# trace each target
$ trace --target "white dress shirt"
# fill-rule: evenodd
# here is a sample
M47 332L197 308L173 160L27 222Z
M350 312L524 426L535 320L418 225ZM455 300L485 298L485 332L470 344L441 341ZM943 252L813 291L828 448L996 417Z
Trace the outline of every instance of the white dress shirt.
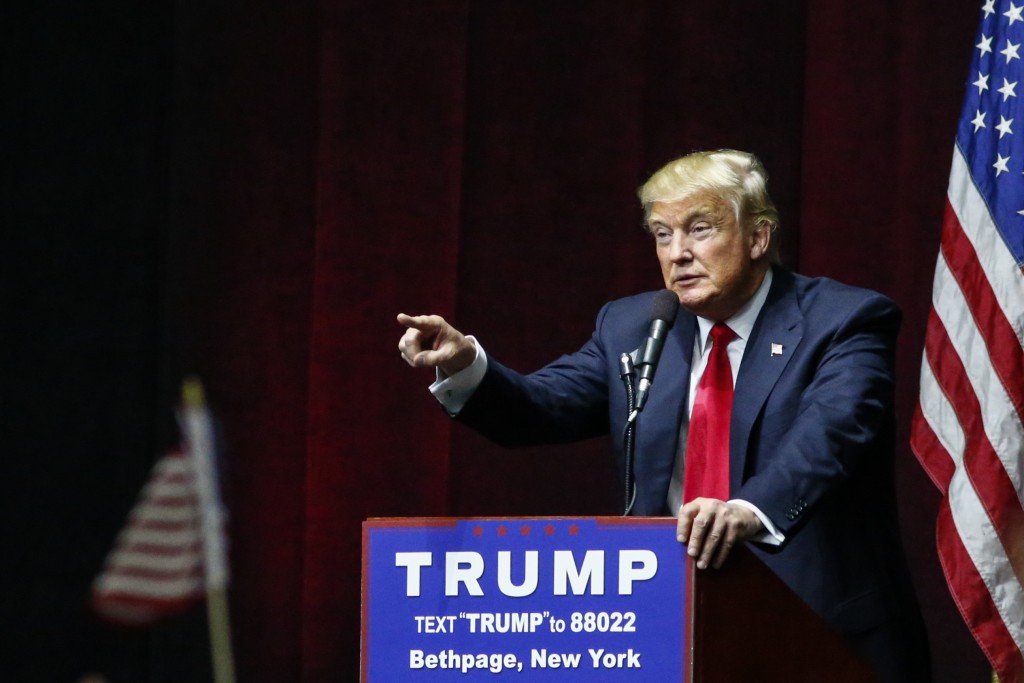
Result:
M687 419L681 424L675 462L667 498L668 509L678 513L682 503L683 477L685 466L685 448L688 434L689 418L692 412L698 385L706 367L710 354L710 333L715 321L697 316L698 332L694 344L691 365L687 412ZM772 273L769 269L754 296L735 314L724 322L736 335L727 347L734 385L737 377L747 341L765 301L772 282ZM780 545L785 538L775 527L771 520L752 504L739 498L728 501L746 507L755 513L766 529L752 540L773 545Z

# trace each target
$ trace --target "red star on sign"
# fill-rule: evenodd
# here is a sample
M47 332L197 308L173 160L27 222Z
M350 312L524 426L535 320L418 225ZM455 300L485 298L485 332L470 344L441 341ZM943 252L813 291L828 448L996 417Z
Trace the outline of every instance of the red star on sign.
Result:
M545 527L545 532L547 536L553 535L555 531L555 527L553 525L549 524Z
M572 524L569 528L569 533L574 536L578 534L579 530L579 528L576 524Z
M524 524L521 528L521 534L525 536L529 535L531 531L530 527Z
M502 537L507 535L507 528L503 525L499 526L497 530L497 534Z
M483 529L481 526L477 525L473 530L473 534L478 537L482 535L483 533Z

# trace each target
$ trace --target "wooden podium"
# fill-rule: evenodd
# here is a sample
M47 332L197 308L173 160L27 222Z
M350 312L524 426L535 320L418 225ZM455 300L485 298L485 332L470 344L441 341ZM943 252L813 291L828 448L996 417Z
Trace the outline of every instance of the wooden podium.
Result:
M740 681L757 681L765 683L827 681L831 683L862 683L880 680L874 669L752 553L744 545L735 547L722 569L699 571L688 558L687 633L689 680L695 683L734 683Z
M363 526L363 580L361 682L386 683L393 681L487 681L513 679L542 683L655 681L692 683L799 682L862 683L879 679L866 662L746 547L736 547L722 569L698 570L675 538L674 518L444 518L367 520Z

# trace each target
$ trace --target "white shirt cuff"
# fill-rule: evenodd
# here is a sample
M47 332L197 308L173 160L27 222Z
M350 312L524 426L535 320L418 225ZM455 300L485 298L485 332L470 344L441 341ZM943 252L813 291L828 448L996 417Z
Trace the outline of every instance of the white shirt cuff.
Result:
M436 381L429 387L430 391L448 413L453 416L457 415L482 381L487 369L487 356L481 344L472 335L467 335L467 339L473 342L476 350L476 354L471 364L464 369L450 376L445 375L438 367L436 371Z
M759 508L745 500L737 499L733 499L727 502L742 506L752 511L763 524L764 530L749 540L755 542L776 546L782 545L785 540L785 536L777 530L773 523L763 514Z

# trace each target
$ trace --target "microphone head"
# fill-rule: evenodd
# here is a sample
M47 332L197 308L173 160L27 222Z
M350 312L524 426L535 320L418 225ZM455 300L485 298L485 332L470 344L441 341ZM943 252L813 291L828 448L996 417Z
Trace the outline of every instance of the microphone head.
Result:
M678 314L680 306L678 297L672 290L664 289L656 293L652 301L650 317L651 322L658 320L664 321L670 326L673 324Z

